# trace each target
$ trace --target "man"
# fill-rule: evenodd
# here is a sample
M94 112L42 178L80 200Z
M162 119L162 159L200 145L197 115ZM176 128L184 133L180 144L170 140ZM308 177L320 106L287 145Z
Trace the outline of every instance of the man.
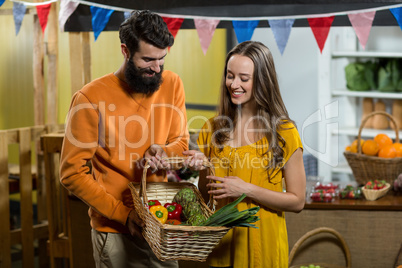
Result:
M144 224L133 209L133 200L127 184L131 181L140 181L142 174L144 159L149 160L153 173L149 171L147 181L159 181L166 180L166 169L170 166L161 158L169 156L176 156L187 150L189 137L186 127L185 97L181 79L171 71L163 71L163 66L168 47L173 46L174 40L161 16L148 11L135 11L120 27L119 32L124 62L118 70L93 81L84 87L73 96L66 127L66 132L61 157L61 183L74 194L90 206L89 215L91 220L94 257L97 267L177 267L177 262L160 262L141 235L141 228ZM93 167L89 173L88 161Z

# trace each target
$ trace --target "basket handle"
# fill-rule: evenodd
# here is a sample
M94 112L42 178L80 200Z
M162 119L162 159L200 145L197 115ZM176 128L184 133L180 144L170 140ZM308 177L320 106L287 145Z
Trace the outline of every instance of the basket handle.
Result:
M346 258L346 267L350 268L351 266L351 256L349 248L340 233L333 229L328 227L320 227L310 231L305 234L296 242L291 251L289 255L289 265L291 264L294 257L297 251L301 244L309 238L320 233L330 233L337 237L341 243L343 247Z
M362 154L361 146L360 142L361 140L361 133L365 124L368 120L371 117L377 115L383 115L389 118L392 123L393 123L396 136L395 141L395 142L399 143L399 135L398 126L393 116L388 113L381 111L376 111L369 114L363 119L359 129L357 141L357 152L360 154Z
M140 184L140 191L139 195L143 198L144 205L148 203L148 200L146 192L146 179L147 171L150 167L150 163L149 165L150 160L146 160L144 167L142 176ZM167 157L163 158L167 163L171 165L172 169L180 169L184 164L187 158L191 158L192 156L190 157ZM215 175L214 167L209 161L205 160L204 159L203 165L209 169L212 175ZM212 202L212 195L210 195L210 202Z

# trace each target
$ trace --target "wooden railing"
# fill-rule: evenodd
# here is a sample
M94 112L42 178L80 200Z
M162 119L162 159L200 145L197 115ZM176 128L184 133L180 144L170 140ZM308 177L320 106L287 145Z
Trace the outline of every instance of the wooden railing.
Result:
M22 128L5 130L0 130L0 239L0 268L7 268L12 266L11 250L12 246L20 244L22 255L22 267L35 267L35 248L38 248L39 262L39 267L48 267L48 259L46 245L48 238L48 228L46 204L46 193L43 154L40 144L40 138L43 134L51 132L56 132L64 128L58 125L56 126L39 126ZM10 148L12 144L17 144L18 148L18 182L18 188L20 195L20 214L21 224L20 228L11 230L10 221L10 191L9 187L10 181L9 162ZM34 218L33 199L34 188L36 189L37 211L37 220L34 224ZM34 245L38 240L38 246Z

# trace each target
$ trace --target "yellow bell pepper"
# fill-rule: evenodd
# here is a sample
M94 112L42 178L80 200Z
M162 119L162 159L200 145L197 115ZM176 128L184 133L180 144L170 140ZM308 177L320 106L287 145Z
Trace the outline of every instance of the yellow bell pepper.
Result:
M168 212L166 208L161 205L156 205L158 206L153 206L149 209L151 213L155 216L157 220L161 222L162 224L166 223L168 216Z

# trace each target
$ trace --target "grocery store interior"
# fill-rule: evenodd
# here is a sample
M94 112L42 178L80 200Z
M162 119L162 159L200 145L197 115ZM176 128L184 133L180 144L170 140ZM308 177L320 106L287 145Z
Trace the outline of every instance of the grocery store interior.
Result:
M72 95L90 81L117 70L122 62L118 27L129 10L144 9L185 18L175 34L175 42L165 58L164 69L177 73L183 81L187 114L187 127L190 133L190 148L195 148L199 130L207 120L215 115L220 95L220 86L227 53L239 42L249 40L260 41L269 48L274 58L281 94L291 119L295 121L303 146L303 158L306 175L306 204L300 213L286 213L287 232L289 247L289 267L302 267L313 263L318 267L397 267L402 264L402 234L400 227L402 220L402 103L402 4L397 1L365 1L359 4L339 4L331 0L320 9L318 1L289 1L285 3L253 1L225 7L188 5L167 7L142 0L138 7L110 1L33 1L2 0L0 4L0 31L2 35L0 63L0 213L4 215L0 221L0 267L95 267L92 255L91 232L87 204L60 187L58 170L65 125ZM115 10L96 37L90 9L91 4L97 7ZM208 13L217 20L208 43L196 26L194 19L206 19L209 15L197 15L197 11ZM198 173L184 169L170 172L169 181L186 181L197 185ZM179 267L209 267L205 261L179 260ZM70 3L77 3L64 21L64 28L60 27L62 11ZM236 27L235 22L259 21L254 26L246 23ZM274 20L286 20L287 24L274 27ZM43 16L42 4L47 6L45 24ZM242 19L236 16L243 12Z

